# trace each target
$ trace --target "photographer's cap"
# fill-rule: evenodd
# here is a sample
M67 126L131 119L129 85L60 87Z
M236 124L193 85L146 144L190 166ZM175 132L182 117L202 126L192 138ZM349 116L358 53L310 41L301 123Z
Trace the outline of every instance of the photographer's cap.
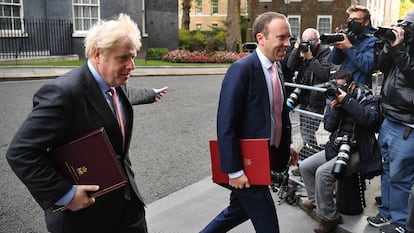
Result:
M411 9L403 18L403 20L411 23L414 23L414 9Z

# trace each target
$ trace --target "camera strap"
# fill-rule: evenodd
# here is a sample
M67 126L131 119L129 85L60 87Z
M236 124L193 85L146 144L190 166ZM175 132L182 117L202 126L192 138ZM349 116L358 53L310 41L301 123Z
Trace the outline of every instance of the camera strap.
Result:
M351 140L354 141L355 139L355 132L356 122L353 123L352 131L352 135ZM342 117L339 122L339 123L336 133L336 137L340 136L339 135L339 131L340 131L343 119Z

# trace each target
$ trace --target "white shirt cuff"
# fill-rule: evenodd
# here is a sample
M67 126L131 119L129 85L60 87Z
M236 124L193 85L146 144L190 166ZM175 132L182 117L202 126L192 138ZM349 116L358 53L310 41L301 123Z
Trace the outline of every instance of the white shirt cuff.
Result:
M228 173L228 177L231 179L237 178L243 175L244 175L244 171L242 170L239 171L231 173Z

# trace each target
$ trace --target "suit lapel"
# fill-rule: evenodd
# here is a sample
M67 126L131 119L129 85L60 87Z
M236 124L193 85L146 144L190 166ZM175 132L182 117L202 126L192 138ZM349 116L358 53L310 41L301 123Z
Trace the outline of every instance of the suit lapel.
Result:
M258 92L260 96L261 99L263 112L265 116L267 123L271 124L270 107L270 103L269 98L268 89L264 72L256 51L254 51L252 55L253 55L254 59L253 57L254 76L256 79L255 81L259 84L257 85L258 89Z
M111 109L107 102L94 78L86 65L84 66L85 76L84 90L83 93L85 98L89 103L92 107L98 114L104 122L103 126L109 135L112 135L111 142L113 139L113 143L122 147L122 134L120 129L118 126L118 122L115 114ZM121 149L124 151L124 148Z
M279 78L282 85L283 94L284 100L286 96L286 95L284 83L284 78L282 70L282 66L281 66L280 62L276 62L276 66Z
M126 121L125 130L125 149L127 152L127 149L129 146L130 139L132 134L133 122L133 110L128 98L126 94L126 86L124 85L116 89L120 95L121 100L122 99L125 116Z

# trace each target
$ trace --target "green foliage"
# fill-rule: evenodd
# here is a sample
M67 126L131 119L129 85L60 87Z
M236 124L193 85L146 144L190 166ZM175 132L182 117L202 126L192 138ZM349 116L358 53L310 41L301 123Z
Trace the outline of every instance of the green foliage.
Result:
M148 48L147 51L146 57L150 59L157 60L161 60L164 55L168 54L169 50L166 48Z
M221 28L215 28L210 31L206 31L196 30L193 31L179 30L179 47L184 50L195 51L203 51L201 50L212 51L222 50L225 48L226 36L226 31Z
M405 0L401 1L400 6L399 19L403 18L408 12L410 10L413 8L414 8L414 4L413 1L406 0L404 1Z
M246 42L247 33L248 25L248 17L246 16L241 15L240 17L240 21L241 31L242 41L243 43Z
M187 47L190 43L191 39L191 35L190 31L182 29L180 29L178 33L179 39L179 47L181 47L183 49L187 49Z

